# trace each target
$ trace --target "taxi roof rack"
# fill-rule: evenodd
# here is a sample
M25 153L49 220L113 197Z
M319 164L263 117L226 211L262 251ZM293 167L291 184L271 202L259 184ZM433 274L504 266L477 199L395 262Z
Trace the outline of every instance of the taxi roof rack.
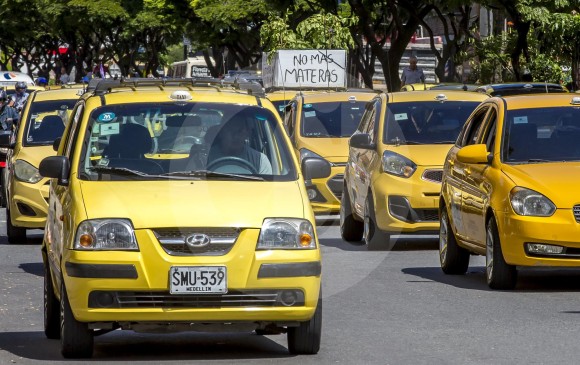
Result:
M92 92L96 95L102 95L114 89L125 88L129 88L134 91L141 87L158 87L161 91L168 87L185 87L189 89L208 87L216 90L220 92L225 89L245 91L250 95L259 96L265 96L264 92L261 86L258 82L240 79L226 80L214 78L202 77L204 78L164 78L160 79L144 78L95 79L91 79L87 88L87 92Z

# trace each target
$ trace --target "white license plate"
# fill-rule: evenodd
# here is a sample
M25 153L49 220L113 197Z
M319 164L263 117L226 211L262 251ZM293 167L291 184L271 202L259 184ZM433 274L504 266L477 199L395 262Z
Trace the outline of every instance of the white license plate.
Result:
M220 294L227 293L227 270L225 266L187 266L185 267L171 267L170 272L170 294Z

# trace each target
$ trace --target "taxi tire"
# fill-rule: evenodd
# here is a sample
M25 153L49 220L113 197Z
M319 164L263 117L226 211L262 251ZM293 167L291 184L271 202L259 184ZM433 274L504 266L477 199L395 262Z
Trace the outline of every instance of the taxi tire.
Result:
M12 244L17 243L24 243L26 240L26 229L21 227L16 227L12 225L11 218L10 210L7 203L6 212L6 230L8 242Z
M469 267L470 255L469 251L457 244L456 238L452 228L450 225L449 217L446 209L443 207L441 210L439 246L439 257L442 271L446 274L451 275L464 275ZM446 243L446 253L444 258L442 257L441 246L442 235L445 235Z
M385 250L389 250L393 247L390 242L390 234L381 230L377 225L372 195L369 193L365 204L364 217L364 231L363 237L367 246L367 250L372 251Z
M63 280L61 288L60 313L60 323L61 353L64 358L91 358L93 353L94 338L92 330L88 329L88 324L77 321L75 318L70 305Z
M343 189L343 193L341 198L340 215L340 230L341 236L345 241L350 242L359 242L362 240L364 231L364 223L356 220L353 215L351 201L345 184Z
M291 354L316 354L319 352L321 340L322 318L322 298L319 296L317 307L313 316L309 321L301 322L298 327L289 327L287 331L287 335L288 349Z
M503 290L512 290L515 288L517 281L517 271L516 266L507 264L504 259L498 232L497 224L494 218L492 218L487 222L486 237L486 278L488 286L492 289ZM489 262L490 256L487 251L490 247L492 248L491 257L491 263Z
M48 339L60 339L60 313L59 302L54 292L54 289L48 264L46 264L44 272L44 333Z

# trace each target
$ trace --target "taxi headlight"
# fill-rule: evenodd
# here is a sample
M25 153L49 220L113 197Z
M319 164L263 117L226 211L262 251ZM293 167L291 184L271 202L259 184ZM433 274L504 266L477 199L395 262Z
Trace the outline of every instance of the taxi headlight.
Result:
M403 156L393 152L389 151L384 151L382 158L382 170L387 173L402 177L407 178L411 177L417 168L416 164L407 158Z
M74 248L78 250L139 250L134 234L134 230L130 221L125 219L96 219L83 221L78 227L75 239Z
M34 184L40 181L42 177L39 173L38 169L29 163L23 160L17 160L14 164L14 172L16 179L25 182Z
M313 226L308 220L287 218L268 218L264 220L260 233L257 249L267 250L272 249L315 249L316 245Z
M545 196L533 190L520 187L514 187L510 193L510 200L512 207L516 214L524 216L541 216L545 217L553 215L557 207Z

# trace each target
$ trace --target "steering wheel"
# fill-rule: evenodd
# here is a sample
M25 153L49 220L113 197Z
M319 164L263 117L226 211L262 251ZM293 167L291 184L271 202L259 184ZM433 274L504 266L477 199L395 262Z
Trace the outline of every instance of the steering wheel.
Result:
M207 170L211 170L217 166L221 166L230 164L237 165L244 168L248 170L253 174L259 174L256 168L250 163L246 160L238 157L232 156L225 156L227 157L222 157L215 160L206 165Z

